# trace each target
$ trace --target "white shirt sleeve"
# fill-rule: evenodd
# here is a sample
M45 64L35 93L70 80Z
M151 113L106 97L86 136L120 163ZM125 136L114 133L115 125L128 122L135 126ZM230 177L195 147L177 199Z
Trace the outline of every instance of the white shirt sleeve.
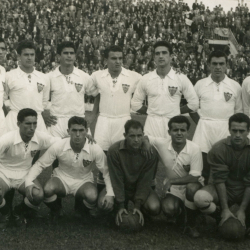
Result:
M249 112L250 106L250 96L249 91L250 93L249 89L250 83L250 77L245 78L242 84L242 97L243 109L243 113L247 115L248 116L250 116Z
M87 95L97 96L99 93L99 91L93 79L91 78L93 77L88 76L87 80L86 87L85 91Z
M53 146L51 146L43 155L43 156L39 158L39 159L31 168L25 180L25 187L27 187L34 184L33 183L33 182L37 177L45 168L49 167L53 163L56 158L56 148Z
M132 110L136 112L137 111L143 106L143 102L146 98L146 92L145 87L146 83L144 79L143 81L143 77L139 82L132 99L131 102L131 106Z
M202 154L200 149L198 147L194 147L196 148L193 148L193 151L191 157L190 166L190 170L189 174L193 176L201 176L203 168Z
M103 173L104 179L106 185L107 195L110 196L114 196L113 188L112 187L110 178L108 168L107 162L107 158L105 154L100 147L96 151L95 162L98 169Z
M199 100L195 91L193 85L189 79L184 75L182 77L183 89L183 93L186 100L187 100L187 104L188 108L194 111L197 111L199 106Z

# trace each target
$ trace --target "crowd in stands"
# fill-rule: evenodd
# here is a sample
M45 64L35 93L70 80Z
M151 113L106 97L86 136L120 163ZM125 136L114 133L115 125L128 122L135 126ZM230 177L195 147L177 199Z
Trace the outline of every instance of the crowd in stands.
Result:
M64 40L69 40L74 42L77 50L75 66L90 74L97 70L105 68L103 53L106 47L112 44L122 46L124 54L124 67L136 71L142 75L155 69L152 46L157 40L166 40L173 45L173 67L185 73L194 85L200 79L206 77L209 73L206 61L207 56L214 48L209 44L208 39L213 39L215 27L229 28L233 33L239 44L239 52L236 56L230 55L228 65L228 76L234 79L241 84L250 71L250 17L247 5L240 5L226 13L220 4L211 10L202 3L194 2L191 9L185 1L163 0L157 1L135 0L0 0L0 37L5 39L7 46L7 54L4 66L8 71L17 66L17 54L15 50L17 43L24 39L32 39L36 44L36 69L45 73L54 69L58 64L56 44Z

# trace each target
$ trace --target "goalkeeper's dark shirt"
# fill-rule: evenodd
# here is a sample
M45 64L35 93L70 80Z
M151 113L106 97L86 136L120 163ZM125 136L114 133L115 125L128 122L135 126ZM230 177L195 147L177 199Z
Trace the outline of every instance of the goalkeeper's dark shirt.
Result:
M109 148L107 156L109 172L112 185L116 200L119 204L120 209L125 207L125 201L128 197L134 201L135 207L140 209L141 205L144 204L151 191L151 184L156 172L158 161L158 153L154 148L152 158L148 160L139 151L137 152L129 150L126 146L126 140L122 140L115 143Z

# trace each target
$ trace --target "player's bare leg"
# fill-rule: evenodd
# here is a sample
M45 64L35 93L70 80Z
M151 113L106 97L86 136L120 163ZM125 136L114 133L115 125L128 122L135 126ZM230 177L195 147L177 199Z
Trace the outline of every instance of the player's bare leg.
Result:
M97 189L95 185L93 183L89 182L85 183L76 191L75 198L79 203L79 207L78 205L77 210L81 215L84 215L89 212L91 216L96 216L96 211L97 207L96 206L98 195Z
M45 196L44 202L50 209L51 213L51 217L53 222L57 222L57 221L62 215L62 209L61 198L66 196L66 191L64 186L62 182L59 178L55 177L51 177L47 182L44 187L44 198Z
M145 203L143 204L142 209L143 214L147 216L156 216L160 213L161 209L161 206L160 201L158 196L154 190L152 190Z
M9 225L11 214L11 210L10 208L6 202L5 198L4 198L6 193L10 190L9 186L6 184L4 180L0 178L0 211L1 215L0 224L0 229L4 229L5 228Z

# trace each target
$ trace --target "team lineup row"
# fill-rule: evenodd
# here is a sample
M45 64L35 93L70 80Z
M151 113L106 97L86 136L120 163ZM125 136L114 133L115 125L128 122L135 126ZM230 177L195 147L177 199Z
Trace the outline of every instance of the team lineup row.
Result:
M172 48L166 41L159 41L154 46L154 58L157 69L143 76L122 67L122 49L118 46L112 46L105 51L107 69L95 72L90 76L74 67L75 55L74 43L64 42L58 46L57 52L60 60L60 67L46 75L34 70L35 48L31 41L21 41L17 48L19 67L7 73L1 68L3 87L0 100L3 104L7 114L6 119L1 109L0 124L2 136L0 142L0 182L2 193L0 208L3 228L9 222L12 196L10 190L15 187L26 196L23 203L16 207L13 213L18 224L28 217L42 200L50 207L53 217L60 215L61 206L60 197L74 193L76 202L75 207L77 211L96 211L96 203L98 198L99 210L112 210L115 198L118 210L116 218L117 225L121 222L122 214L127 213L126 206L128 200L134 200L134 213L139 215L140 223L143 224L145 214L157 215L161 209L167 216L186 215L186 231L193 237L200 236L194 224L198 207L203 212L216 215L222 226L232 217L244 227L247 223L246 218L249 201L247 156L248 152L249 110L248 77L243 84L244 91L239 84L225 75L227 60L227 56L221 51L213 51L208 59L211 75L197 82L194 87L186 76L173 70L171 66ZM93 112L88 122L91 123L99 113L94 136L97 144L86 144L87 124L84 118L84 93L96 96ZM160 202L156 193L151 187L158 163L158 154L165 168L166 176L164 183L166 197ZM40 172L51 164L54 166L53 177L48 181L43 189L36 179ZM188 119L180 115L188 112L197 125L193 141L186 140L190 124ZM143 132L142 124L130 119L130 108L139 113L148 114ZM94 185L91 172L93 161L101 172L97 181L99 193ZM46 153L31 167L32 160L37 150L48 149ZM229 206L234 203L239 203L239 208L235 215L230 211ZM180 108L182 94L188 103ZM5 41L0 41L1 53L5 48ZM141 147L147 152L145 157L140 151ZM143 101L147 98L149 106L144 106ZM218 216L217 204L221 206L221 211ZM60 139L70 135L70 138Z

